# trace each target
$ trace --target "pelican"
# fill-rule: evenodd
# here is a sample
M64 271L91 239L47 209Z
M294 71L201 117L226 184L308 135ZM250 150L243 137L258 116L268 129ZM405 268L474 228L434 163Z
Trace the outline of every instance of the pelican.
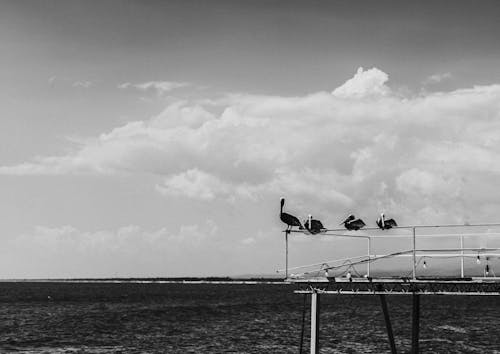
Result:
M309 214L308 218L309 219L305 221L304 225L307 230L312 234L318 234L318 233L326 231L326 227L325 229L321 222L321 221L313 219L311 214Z
M344 224L344 227L348 230L358 230L365 226L366 225L360 218L356 219L356 217L352 214L350 214L344 221L340 223L340 225Z
M298 218L290 214L286 213L283 212L284 202L285 204L285 199L281 197L281 201L280 218L283 223L287 224L287 228L286 231L289 232L293 226L298 226L300 230L304 228L303 227Z
M392 219L385 219L385 217L384 213L381 213L379 218L378 218L376 222L379 228L383 230L386 229L390 229L398 226L395 220L391 218Z

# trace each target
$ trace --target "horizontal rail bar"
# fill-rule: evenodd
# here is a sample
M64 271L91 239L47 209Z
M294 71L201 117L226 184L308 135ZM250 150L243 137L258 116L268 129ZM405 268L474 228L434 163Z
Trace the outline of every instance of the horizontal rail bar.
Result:
M328 261L319 263L297 266L288 269L289 271L318 266L327 265L329 266L331 263L342 262L353 259L368 258L385 257L388 255L382 255L372 254L370 255L366 255L346 258L333 260ZM440 257L475 258L478 256L478 253L463 254L459 253L447 254L434 254L416 255L419 257L434 257L438 258ZM487 257L500 257L500 253L480 253L480 256ZM396 255L393 257L412 257L412 254L402 254L400 255ZM279 269L275 271L279 273L285 271L285 269ZM350 264L345 264L346 267Z
M324 292L317 292L322 295L372 295L376 294L377 295L381 294L390 295L413 295L413 292L407 292L385 291L322 291ZM451 295L474 296L500 296L500 293L496 292L446 292L416 292L420 295ZM300 294L311 294L312 292L308 290L298 290L293 293Z
M407 254L413 254L414 250L405 250L407 251L402 251L375 257L369 256L367 255L365 259L359 260L354 262L350 262L342 265L331 266L323 268L323 270L331 270L340 268L348 266L352 266L369 262L374 262L378 260L396 257ZM435 249L418 249L414 252L447 252L454 251L452 252L472 251L477 252L476 256L483 252L500 251L500 248L466 248L462 249L458 248L456 249L441 249L443 250ZM457 257L461 257L461 254L457 254ZM306 272L301 275L303 275L310 272ZM419 257L423 257L420 254Z
M480 223L478 224L445 224L439 225L435 224L421 225L414 225L396 226L390 229L411 229L416 228L414 229L425 228L448 228L471 227L500 227L500 223ZM343 231L347 231L344 229L326 229L327 233L329 231L336 232ZM361 230L380 230L380 228L376 227L368 227Z
M329 230L315 234L312 234L306 231L298 230L290 230L290 232L303 234L309 236L330 236L352 238L409 238L413 237L413 233L403 234L386 234L356 235L341 233L331 233L335 231L335 232L346 231L344 230ZM497 232L473 233L435 234L416 234L416 236L420 238L425 237L431 237L435 238L442 237L458 237L462 236L466 237L483 236L500 236L500 230ZM364 229L359 231L364 231L368 229ZM286 233L286 230L281 231Z
M356 256L339 259L331 260L318 263L311 264L298 266L292 267L287 269L289 270L295 270L310 267L326 265L329 265L329 263L341 262L353 259L358 259L367 257L367 255L363 255L359 256ZM278 272L283 272L286 270L284 269L279 269L275 271Z
M409 284L440 284L444 283L449 284L451 283L456 284L481 284L500 283L500 277L479 277L469 277L465 279L449 281L444 278L436 278L424 279L420 278L414 279L407 277L383 277L361 278L353 278L349 279L344 277L335 277L329 279L336 279L332 281L326 278L298 279L291 281L294 283L304 283L309 284L312 288L313 284L317 284L330 283L377 284L383 284L387 283L394 284L398 283Z

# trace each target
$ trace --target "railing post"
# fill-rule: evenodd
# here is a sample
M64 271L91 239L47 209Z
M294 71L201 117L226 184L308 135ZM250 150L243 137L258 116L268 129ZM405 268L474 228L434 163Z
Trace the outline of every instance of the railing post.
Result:
M462 235L460 235L460 239L461 243L460 247L461 249L461 278L464 278L464 236Z
M285 233L285 269L285 279L288 279L288 239L289 231L288 229Z
M413 254L413 278L415 281L416 277L416 228L414 227L412 228L413 232L413 250L412 248Z
M369 278L370 274L370 270L371 256L371 237L368 237L368 256L367 271L367 275Z

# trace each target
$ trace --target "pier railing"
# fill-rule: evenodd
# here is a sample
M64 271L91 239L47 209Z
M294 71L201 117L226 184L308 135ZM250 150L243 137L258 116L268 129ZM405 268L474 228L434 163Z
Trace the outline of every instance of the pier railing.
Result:
M467 278L471 276L496 277L495 266L500 258L500 223L490 223L486 224L460 225L421 225L396 227L387 232L374 228L368 228L358 231L348 231L341 229L331 229L309 237L318 239L329 237L348 239L366 240L366 248L360 248L357 256L346 257L289 267L288 252L289 232L286 233L286 256L285 269L279 270L284 273L286 280L338 276L339 273L347 277L363 276L368 277L386 275L390 277L400 276L416 279L420 276L443 275L438 272L445 270L454 271L453 277ZM396 259L409 259L411 269L400 269L391 271L373 272L373 267L384 262L393 262L397 264ZM394 242L405 238L409 243L406 247L395 251L387 251ZM367 271L363 274L357 271L353 275L349 270L358 266L364 266ZM385 244L386 252L374 252L377 243ZM458 260L455 266L451 266L445 260ZM291 230L292 234L308 234L303 231ZM433 263L433 271L428 268L430 259ZM466 268L466 260L469 265L469 272ZM489 248L488 243L494 243Z

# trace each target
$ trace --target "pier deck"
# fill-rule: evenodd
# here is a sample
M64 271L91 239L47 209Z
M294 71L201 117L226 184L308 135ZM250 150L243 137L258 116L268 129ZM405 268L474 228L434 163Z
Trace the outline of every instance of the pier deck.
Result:
M310 294L316 292L321 294L342 295L350 295L354 294L359 295L388 294L386 295L410 295L414 294L423 295L500 295L500 278L496 277L482 278L419 278L415 279L409 278L353 278L349 279L343 278L326 278L291 280L290 282L298 284L299 289L294 293L305 294Z
M445 278L441 277L427 278L373 278L369 277L363 278L331 277L327 278L293 279L288 279L289 282L297 284L298 288L294 293L299 294L311 295L311 317L310 354L318 354L320 345L319 336L320 308L320 298L325 295L379 295L385 322L390 350L392 354L397 354L397 350L387 302L386 295L412 295L412 333L411 354L419 354L420 310L420 295L464 295L468 296L485 295L496 296L500 295L500 278L496 277L462 278Z

